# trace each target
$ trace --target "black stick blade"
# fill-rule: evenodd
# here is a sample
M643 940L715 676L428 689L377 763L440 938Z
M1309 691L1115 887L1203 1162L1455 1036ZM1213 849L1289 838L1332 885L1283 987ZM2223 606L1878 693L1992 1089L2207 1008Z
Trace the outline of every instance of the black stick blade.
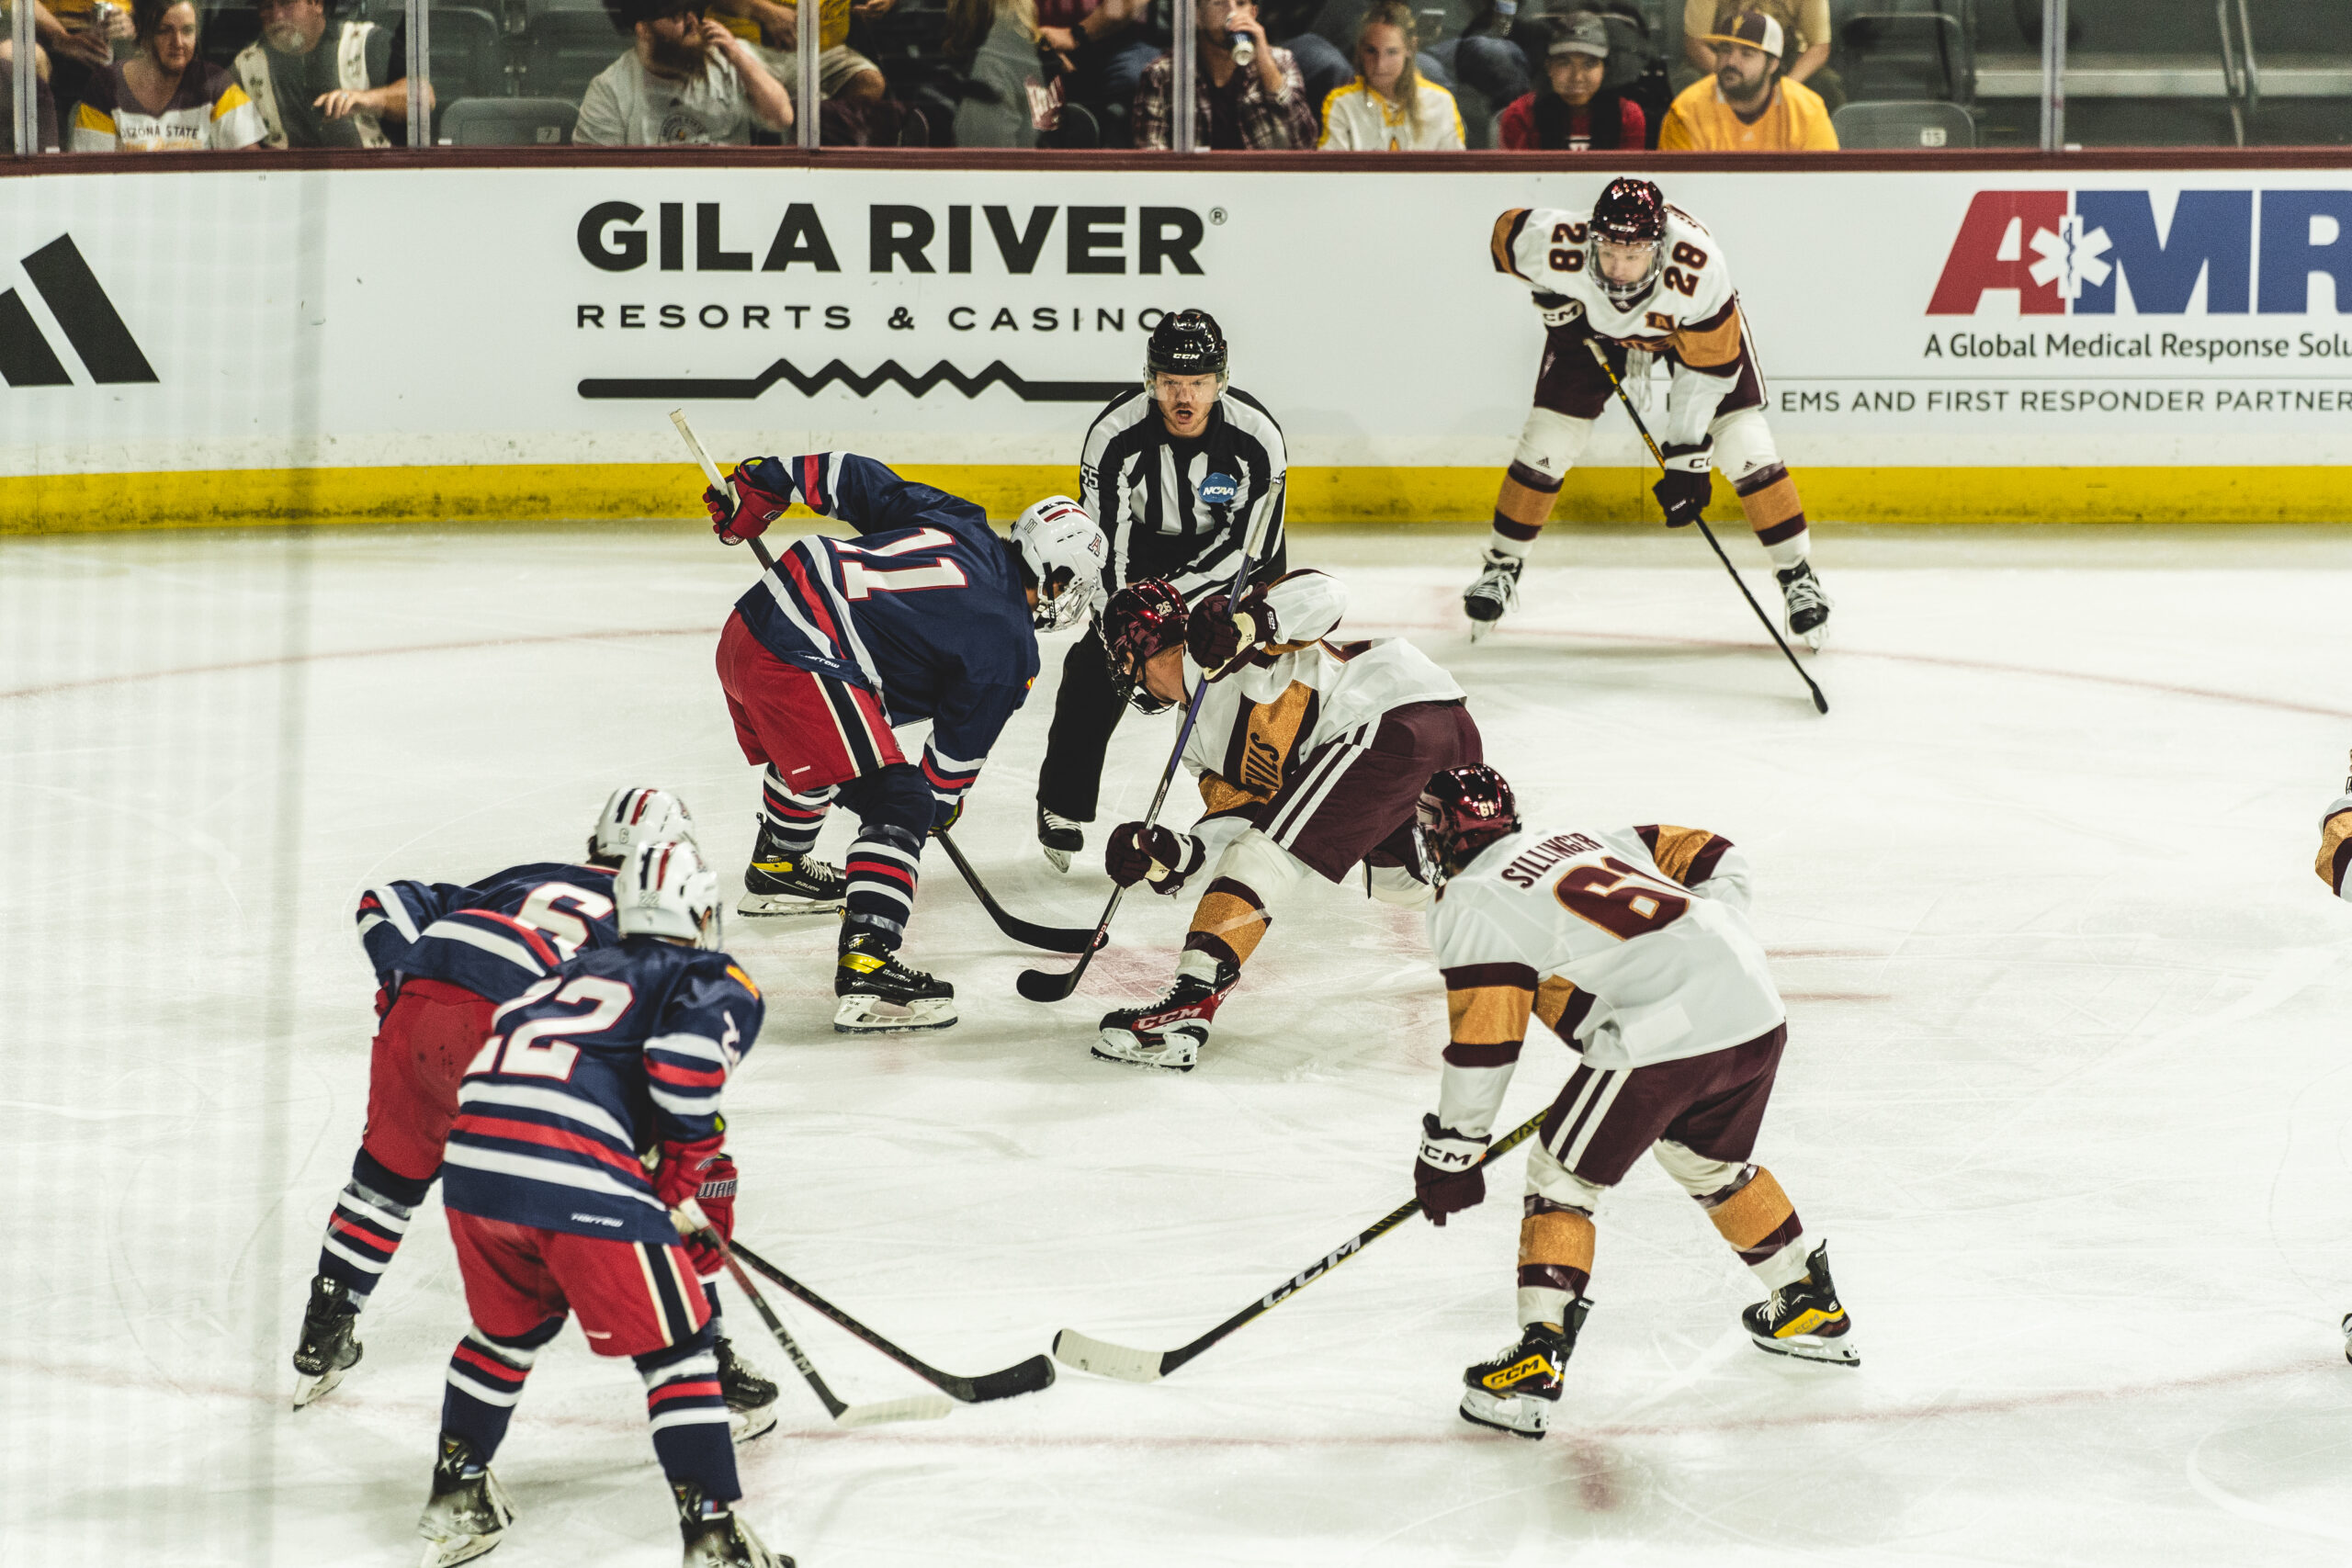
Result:
M1038 1003L1052 1003L1067 999L1074 991L1085 966L1084 961L1069 971L1060 974L1035 969L1022 971L1016 981L1017 991L1024 999Z
M1006 1369L970 1380L965 1395L967 1403L981 1403L1010 1398L1043 1390L1052 1385L1057 1378L1053 1360L1046 1355L1039 1354Z

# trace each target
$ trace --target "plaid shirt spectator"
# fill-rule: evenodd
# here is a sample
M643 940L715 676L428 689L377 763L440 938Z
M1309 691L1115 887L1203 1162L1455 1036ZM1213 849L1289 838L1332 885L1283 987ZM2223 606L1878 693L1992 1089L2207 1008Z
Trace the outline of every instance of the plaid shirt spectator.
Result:
M1236 69L1223 89L1215 85L1204 64L1195 72L1194 145L1216 150L1312 150L1318 136L1317 118L1297 63L1289 50L1275 47L1270 53L1285 84L1279 98L1267 96L1256 69ZM1164 54L1146 68L1135 101L1132 122L1134 145L1140 149L1163 150L1172 147L1173 56Z

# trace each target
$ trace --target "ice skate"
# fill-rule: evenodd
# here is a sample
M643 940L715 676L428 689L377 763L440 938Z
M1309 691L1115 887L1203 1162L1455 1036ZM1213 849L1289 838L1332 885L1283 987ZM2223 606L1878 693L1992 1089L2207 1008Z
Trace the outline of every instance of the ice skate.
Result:
M1490 548L1485 552L1480 575L1463 593L1464 609L1472 623L1471 635L1474 642L1490 631L1507 611L1516 607L1520 577L1524 560Z
M292 1406L299 1411L337 1387L345 1372L361 1359L364 1348L356 1338L356 1310L350 1303L345 1284L322 1274L312 1279L293 1363L299 1376Z
M944 1029L957 1022L953 986L904 964L878 933L867 930L854 936L839 955L835 981L837 1002L834 1027L838 1032L901 1032Z
M478 1557L496 1547L514 1516L514 1506L467 1439L444 1432L439 1438L439 1457L433 1473L431 1493L416 1529L426 1542L422 1568L443 1568Z
M2345 1337L2345 1352L2347 1362L2352 1362L2352 1314L2347 1314L2340 1325Z
M1180 975L1168 992L1150 1005L1111 1011L1101 1020L1099 1038L1091 1054L1103 1060L1189 1072L1196 1065L1217 1007L1239 978L1238 967L1221 963L1215 983Z
M739 1445L758 1438L775 1427L778 1385L763 1377L735 1355L729 1338L717 1337L714 1347L721 1394L729 1412L731 1438Z
M1811 650L1818 651L1823 645L1832 604L1806 560L1800 560L1793 566L1774 574L1783 590L1786 606L1785 630L1791 637L1802 637Z
M763 822L757 845L745 873L745 892L737 908L744 916L800 916L835 913L842 908L846 895L845 881L839 868L804 854L788 854L775 839L773 829Z
M797 1568L793 1558L769 1550L726 1505L707 1502L697 1485L678 1483L673 1488L677 1503L684 1545L683 1568Z
M1569 1304L1566 1325L1557 1329L1543 1324L1526 1325L1521 1338L1493 1358L1465 1369L1459 1414L1468 1422L1539 1441L1545 1434L1562 1392L1564 1371L1589 1304L1581 1299Z
M1806 1257L1807 1273L1803 1279L1774 1291L1769 1300L1744 1309L1741 1321L1758 1348L1772 1353L1841 1365L1859 1365L1859 1357L1849 1339L1850 1321L1838 1298L1827 1266L1826 1241Z
M1040 805L1037 809L1036 832L1044 858L1058 873L1067 874L1074 855L1083 850L1085 841L1081 823L1053 812Z

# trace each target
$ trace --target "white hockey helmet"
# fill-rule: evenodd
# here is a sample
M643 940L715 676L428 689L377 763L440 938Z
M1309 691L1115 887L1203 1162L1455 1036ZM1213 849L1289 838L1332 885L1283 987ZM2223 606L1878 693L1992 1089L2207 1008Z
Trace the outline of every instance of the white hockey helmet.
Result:
M1032 622L1040 630L1063 630L1077 626L1091 607L1107 561L1108 545L1100 528L1080 503L1065 495L1051 495L1032 503L1012 527L1012 537L1039 595Z
M605 802L589 839L588 854L592 863L616 867L625 863L635 845L679 838L693 843L695 835L692 816L684 802L670 792L657 787L637 786L616 790Z
M642 840L633 848L616 875L616 919L621 936L648 935L677 939L711 951L719 948L722 937L718 881L690 840Z

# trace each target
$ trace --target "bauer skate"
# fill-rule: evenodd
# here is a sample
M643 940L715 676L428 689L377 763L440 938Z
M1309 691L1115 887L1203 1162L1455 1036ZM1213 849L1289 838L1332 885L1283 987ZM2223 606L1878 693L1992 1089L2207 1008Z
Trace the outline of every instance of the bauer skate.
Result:
M1774 574L1783 590L1786 608L1785 630L1792 637L1802 637L1811 650L1818 651L1823 645L1832 604L1806 560L1800 560L1793 566Z
M1037 808L1036 832L1044 858L1057 873L1068 874L1073 856L1084 849L1082 824L1076 820L1050 811L1041 804Z
M763 1377L735 1355L729 1338L717 1337L714 1345L720 1392L729 1413L731 1438L736 1444L747 1443L763 1435L775 1426L778 1385Z
M769 1550L726 1504L707 1500L699 1487L688 1482L673 1484L679 1512L684 1548L683 1568L797 1568L793 1558Z
M1566 1325L1557 1329L1543 1324L1526 1325L1521 1338L1491 1359L1465 1369L1459 1413L1467 1422L1538 1441L1544 1436L1562 1393L1564 1371L1590 1303L1579 1298L1569 1304Z
M893 947L876 931L864 931L850 938L838 955L835 983L837 1004L833 1028L840 1032L903 1032L944 1029L957 1022L954 986L900 963Z
M322 1274L312 1280L301 1325L300 1341L291 1359L299 1376L292 1407L299 1410L326 1394L338 1385L345 1372L361 1359L364 1348L356 1338L356 1308L351 1304L345 1283Z
M515 1516L513 1506L495 1479L467 1439L444 1431L439 1438L439 1456L433 1473L430 1496L416 1529L426 1542L422 1568L443 1568L481 1556L494 1548Z
M1805 1276L1792 1283L1775 1290L1768 1300L1744 1309L1741 1321L1759 1349L1805 1359L1849 1366L1859 1365L1859 1357L1849 1339L1850 1320L1839 1301L1827 1266L1826 1241L1807 1255Z
M787 853L763 821L757 845L745 873L745 892L737 908L744 916L797 916L836 913L844 907L846 893L845 880L838 868L807 855Z
M1471 635L1474 642L1490 631L1507 611L1517 607L1519 580L1523 567L1523 559L1489 548L1485 553L1479 576L1463 593L1464 609L1471 623Z
M1168 992L1150 1005L1111 1011L1101 1020L1099 1037L1091 1053L1102 1060L1187 1072L1196 1065L1216 1010L1239 978L1239 967L1221 960L1214 983L1180 974Z

